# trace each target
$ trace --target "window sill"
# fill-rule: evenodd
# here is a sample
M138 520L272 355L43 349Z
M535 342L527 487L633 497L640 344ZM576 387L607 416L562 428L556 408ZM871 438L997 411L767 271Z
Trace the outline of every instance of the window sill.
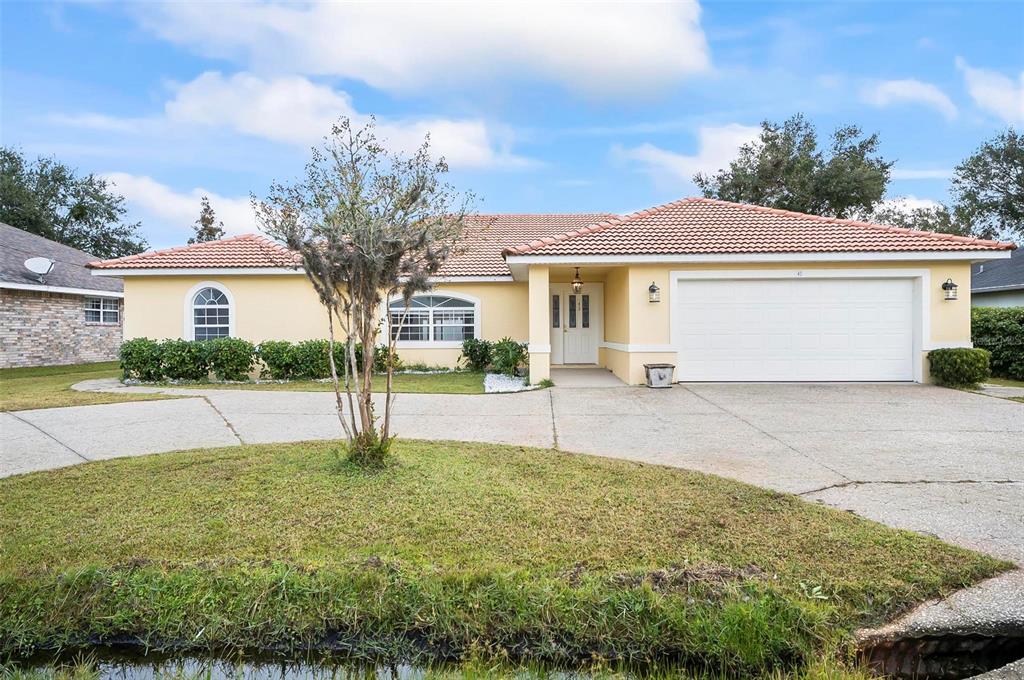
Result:
M461 349L463 344L462 341L396 341L396 349Z
M115 327L120 326L120 322L84 322L84 326L94 326Z

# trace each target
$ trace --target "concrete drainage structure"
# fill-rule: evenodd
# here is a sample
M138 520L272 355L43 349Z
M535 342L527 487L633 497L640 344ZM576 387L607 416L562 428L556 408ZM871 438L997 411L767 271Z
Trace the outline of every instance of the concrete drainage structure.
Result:
M1012 675L1013 668L1010 664L1017 666L1017 672L1024 673L1024 666L1014 663L1024 658L1024 637L993 637L982 635L949 634L919 637L891 638L865 641L860 648L860 659L875 672L889 677L919 680L959 680L993 672L991 678L1002 678L995 669L1006 669L1010 674L1005 678L1018 678L1024 675Z
M925 603L895 621L880 628L860 631L857 635L858 657L876 672L895 678L921 680L956 680L982 677L986 680L1024 679L1024 571L1015 570L952 594L949 598Z

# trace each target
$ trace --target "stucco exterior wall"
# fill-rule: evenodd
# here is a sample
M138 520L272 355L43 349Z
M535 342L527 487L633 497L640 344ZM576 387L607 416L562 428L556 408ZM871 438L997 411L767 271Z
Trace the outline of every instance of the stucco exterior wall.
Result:
M126 339L148 337L153 339L184 338L186 333L186 314L190 314L191 301L186 299L190 290L203 282L212 282L228 289L234 302L235 334L256 344L265 340L301 340L326 337L326 315L305 275L235 276L124 276L124 288L126 315L124 333Z
M642 346L666 346L671 344L671 312L675 290L670 278L673 271L753 270L820 270L824 269L875 270L926 270L928 274L929 322L922 341L921 361L924 367L924 380L928 379L926 354L929 349L939 346L968 346L970 342L970 263L953 261L922 262L918 261L866 262L851 261L812 263L702 264L632 265L608 274L605 288L606 342L624 343L639 348L629 353L628 359L621 356L624 352L605 347L601 354L601 362L624 381L633 384L643 383L643 363L675 363L674 353L644 350ZM948 278L959 284L959 300L945 302L940 285ZM653 282L661 288L661 303L648 302L648 287ZM624 330L621 324L624 307L628 321Z
M604 294L604 307L605 341L626 344L630 342L630 330L629 303L631 298L629 288L629 270L625 268L618 268L609 272L605 279Z
M117 359L122 336L122 323L110 324L85 322L85 296L22 290L0 289L0 368L77 364ZM123 307L119 319L124 319Z
M233 301L235 335L255 343L267 340L296 341L327 337L326 315L305 275L231 276L125 276L125 338L147 337L157 339L185 337L191 302L189 293L202 284L214 283L228 290ZM528 304L526 283L437 284L434 291L468 295L480 299L481 337L493 341L507 336L522 342L528 339ZM404 362L455 367L461 350L451 348L400 348L399 354Z
M851 262L678 265L660 264L611 267L588 280L604 280L604 342L620 346L599 348L599 362L613 371L620 379L632 384L643 383L643 363L675 363L676 356L671 350L671 313L674 289L670 273L683 270L734 270L907 269L928 271L929 320L922 339L922 361L927 373L926 351L937 346L967 346L970 342L970 264L966 262ZM177 338L185 335L188 292L204 281L212 281L230 290L234 301L235 335L256 343L270 339L299 340L326 337L325 314L303 274L246 276L125 276L125 337ZM550 281L566 278L548 267L533 266L525 282L439 283L434 291L467 295L480 300L480 328L483 339L496 340L507 337L532 343L535 381L548 376L550 351L549 320ZM399 348L403 361L448 366L455 366L460 351L455 348L418 348ZM944 302L940 285L948 278L959 284L960 300ZM661 302L648 302L648 288L653 281L661 290Z

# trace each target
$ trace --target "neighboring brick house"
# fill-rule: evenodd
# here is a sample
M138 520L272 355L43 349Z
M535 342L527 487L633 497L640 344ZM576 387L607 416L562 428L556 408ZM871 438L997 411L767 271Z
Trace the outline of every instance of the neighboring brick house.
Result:
M116 359L122 336L123 310L123 285L120 279L94 277L84 265L98 258L92 255L0 222L0 368L86 363ZM41 278L26 268L25 260L36 257L47 258L53 262L52 270Z

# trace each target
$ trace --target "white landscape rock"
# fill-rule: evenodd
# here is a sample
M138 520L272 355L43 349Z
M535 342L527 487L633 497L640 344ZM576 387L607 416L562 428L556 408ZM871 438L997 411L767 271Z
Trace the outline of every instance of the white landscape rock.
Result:
M525 377L512 377L502 374L486 373L484 384L486 393L500 393L517 392L530 390L535 388L529 385Z

